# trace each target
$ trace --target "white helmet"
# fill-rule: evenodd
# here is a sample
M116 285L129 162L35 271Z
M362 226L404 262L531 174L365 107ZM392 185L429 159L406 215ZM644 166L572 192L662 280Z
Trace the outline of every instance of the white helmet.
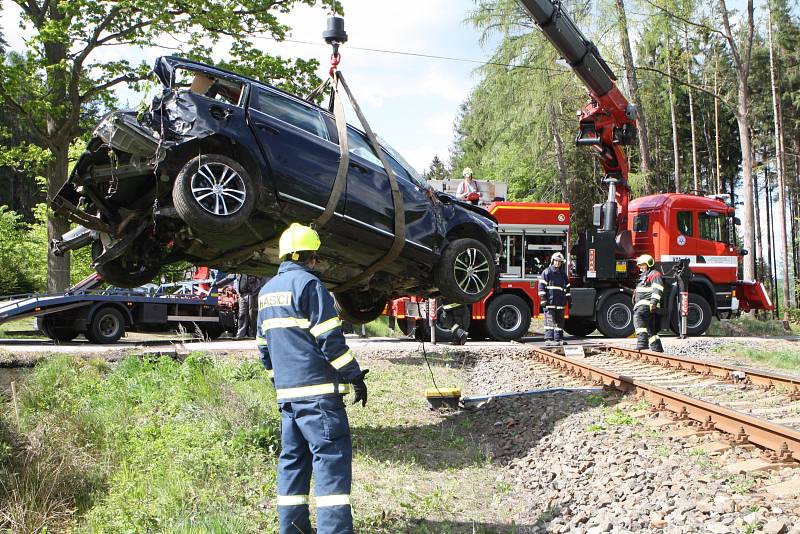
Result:
M469 167L465 167L467 168L464 168L462 173L464 177L465 177L469 176L473 174L473 170Z
M653 267L655 263L654 259L651 255L647 254L642 254L644 255L639 256L636 261L637 265L645 265L649 267Z
M555 262L556 261L565 262L565 258L561 252L555 252L551 257L551 263Z

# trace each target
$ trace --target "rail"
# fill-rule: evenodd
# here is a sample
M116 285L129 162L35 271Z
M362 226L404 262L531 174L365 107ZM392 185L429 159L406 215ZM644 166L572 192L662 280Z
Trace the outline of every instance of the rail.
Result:
M800 432L759 418L679 393L571 358L546 350L537 348L532 350L537 359L561 370L569 375L589 380L598 385L607 386L628 393L633 393L644 397L659 409L664 409L674 412L676 420L693 420L705 430L718 430L734 436L734 440L739 443L752 443L771 451L770 459L774 461L789 461L793 459L800 459Z

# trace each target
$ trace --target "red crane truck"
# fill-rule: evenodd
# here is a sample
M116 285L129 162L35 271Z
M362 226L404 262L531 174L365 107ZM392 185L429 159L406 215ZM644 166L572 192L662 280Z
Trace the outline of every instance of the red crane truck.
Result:
M618 89L615 76L594 45L581 32L557 0L517 0L587 87L590 100L579 112L579 130L575 144L591 147L601 163L608 194L605 203L593 205L593 226L580 232L576 245L572 247L570 271L572 302L565 328L568 333L583 336L597 330L608 337L627 337L633 332L632 295L638 274L634 258L645 253L652 255L665 276L666 296L661 314L663 327L678 330L679 271L688 290L687 335L704 334L713 316L724 319L742 311L773 308L762 283L738 280L740 258L748 252L736 247L734 208L723 202L724 195L709 196L669 193L647 196L631 201L628 183L628 163L623 146L636 143L636 110ZM527 333L532 315L538 314L537 276L555 251L568 252L569 236L569 205L560 204L511 203L497 202L486 207L498 220L505 247L497 287L485 300L472 305L470 331L475 337L487 336L500 340L516 339ZM408 314L396 304L398 316Z

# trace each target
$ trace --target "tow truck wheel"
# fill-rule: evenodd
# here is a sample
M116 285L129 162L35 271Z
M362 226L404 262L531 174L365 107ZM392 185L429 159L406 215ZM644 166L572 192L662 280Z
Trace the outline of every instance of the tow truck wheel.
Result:
M507 294L498 296L492 300L487 308L485 325L489 335L493 339L499 341L508 341L518 339L527 334L531 321L531 311L526 301L517 295Z
M444 251L434 271L436 283L443 296L452 302L473 303L483 299L492 290L496 275L496 266L489 248L478 240L467 238L455 239Z
M185 223L192 228L209 232L219 233L232 230L244 224L255 207L256 197L256 188L254 180L243 166L231 158L218 154L207 154L195 157L186 163L177 176L173 188L173 202L178 214Z
M342 320L358 325L368 323L377 319L383 312L387 305L387 296L370 291L364 291L358 292L354 291L335 294L335 309Z
M615 293L605 298L597 312L597 328L604 336L612 338L627 338L634 332L632 303L629 295L622 293Z
M75 329L68 326L60 326L56 325L51 317L44 316L46 317L37 317L36 322L37 329L41 331L45 335L51 339L58 342L66 342L71 341L77 337L80 333Z
M596 330L597 326L593 320L589 318L571 317L565 320L564 330L572 336L580 337L584 337L588 336Z
M710 324L712 316L712 310L706 299L700 295L693 293L689 293L689 302L687 322L687 336L699 336L705 333ZM678 335L680 322L679 307L676 307L676 309L670 318L670 329Z
M99 344L108 344L113 343L120 339L125 332L125 322L122 313L114 307L103 307L95 312L86 335L91 342Z

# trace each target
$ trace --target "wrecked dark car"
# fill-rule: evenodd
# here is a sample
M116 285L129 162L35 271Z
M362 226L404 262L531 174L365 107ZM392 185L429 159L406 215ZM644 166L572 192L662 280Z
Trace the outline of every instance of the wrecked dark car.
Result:
M177 57L161 57L153 68L164 89L145 113L112 112L99 123L71 175L52 202L53 210L80 225L52 244L56 253L91 245L95 269L111 284L133 288L151 280L162 265L183 260L232 272L272 275L277 271L278 235L293 221L309 223L322 213L329 199L341 154L334 117L327 110L253 79ZM343 316L358 323L376 318L390 297L408 294L428 296L441 295L453 301L474 302L486 296L496 282L496 259L501 249L496 220L484 210L431 190L397 152L381 141L384 156L397 178L405 213L405 242L398 258L345 292L335 288L354 278L390 250L394 237L394 210L387 174L364 133L348 125L349 165L344 190L328 223L321 227L320 275L334 291Z

